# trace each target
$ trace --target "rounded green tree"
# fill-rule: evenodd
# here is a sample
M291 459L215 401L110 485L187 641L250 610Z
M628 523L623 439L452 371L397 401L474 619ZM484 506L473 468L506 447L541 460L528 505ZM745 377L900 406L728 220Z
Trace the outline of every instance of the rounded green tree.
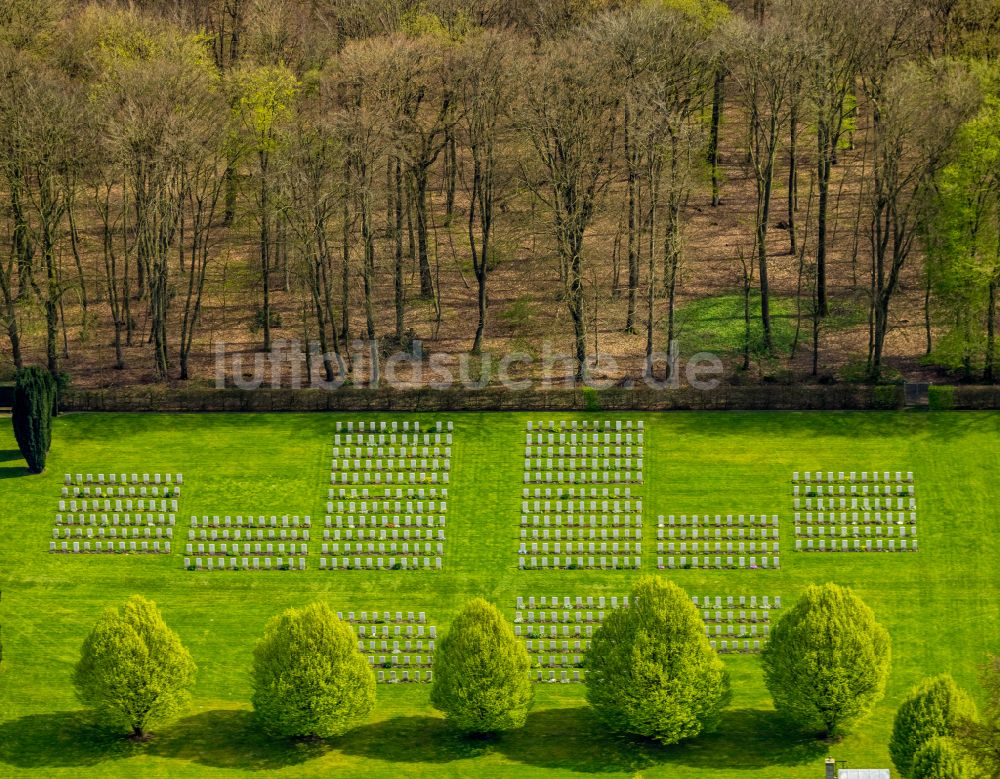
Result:
M705 636L704 623L688 595L675 584L656 577L642 577L632 592L630 606L614 610L595 633L586 657L586 697L600 719L613 729L654 739L663 744L670 744L695 736L712 725L729 698L729 678L724 666Z
M954 737L965 723L976 718L975 707L970 697L958 687L950 675L945 674L924 681L910 692L897 711L889 744L890 755L899 774L905 778L911 777L914 757L923 745L936 737Z
M352 627L341 621L325 603L314 603L300 609L289 609L267 622L264 635L255 648L252 672L252 703L256 714L265 730L273 735L287 737L315 737L326 738L343 734L354 722L372 711L376 698L374 673L357 647L357 640Z
M433 706L444 713L449 724L466 733L485 734L516 729L523 726L533 701L534 692L529 676L531 661L528 653L498 609L480 597L469 602L453 622L438 646L431 700Z
M934 737L922 745L915 755L912 764L911 772L907 775L908 779L971 779L972 775L964 758L954 745L948 738Z
M35 367L28 367L17 371L12 412L12 422L16 440L30 472L38 474L44 471L47 456L51 443L51 422L53 414L57 389L56 382L48 371Z
M831 583L807 588L801 599L776 624L761 657L766 683L778 711L805 730L815 731L825 737L837 735L843 728L867 715L883 694L891 663L891 644L888 632L877 623L873 612L852 590Z
M82 703L93 708L103 721L129 729L134 738L144 738L151 724L168 720L184 708L189 700L189 690L194 681L196 665L176 634L168 628L155 604L140 596L131 596L121 610L109 609L102 616L84 642L80 659L75 668L73 679L77 694Z
M992 655L981 670L980 680L985 695L983 716L962 723L955 739L964 754L968 755L971 763L984 775L994 777L1000 776L1000 656Z

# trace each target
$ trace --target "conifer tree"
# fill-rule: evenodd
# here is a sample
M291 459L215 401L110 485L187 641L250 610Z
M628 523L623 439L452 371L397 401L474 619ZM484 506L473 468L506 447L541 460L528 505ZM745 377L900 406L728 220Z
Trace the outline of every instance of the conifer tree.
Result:
M15 394L12 412L12 420L16 441L31 473L39 474L44 471L47 456L51 443L51 425L56 395L56 382L47 370L35 367L28 367L20 370L16 375Z

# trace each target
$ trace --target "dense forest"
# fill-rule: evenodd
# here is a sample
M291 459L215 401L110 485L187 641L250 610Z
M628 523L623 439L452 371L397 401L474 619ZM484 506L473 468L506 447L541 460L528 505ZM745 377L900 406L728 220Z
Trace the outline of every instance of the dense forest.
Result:
M876 381L943 371L968 381L995 382L997 301L1000 268L1000 1L983 0L756 0L747 4L700 0L148 0L81 4L64 0L0 0L0 243L0 374L31 363L89 386L233 379L217 358L302 351L309 378L379 384L385 357L401 349L468 359L481 380L504 354L541 352L544 339L567 356L567 379L633 380L665 372L667 350L719 352L731 381Z

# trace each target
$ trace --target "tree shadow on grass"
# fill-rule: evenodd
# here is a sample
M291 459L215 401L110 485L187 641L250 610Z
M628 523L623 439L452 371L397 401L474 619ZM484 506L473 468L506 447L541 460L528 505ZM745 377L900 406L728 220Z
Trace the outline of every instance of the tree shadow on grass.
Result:
M0 449L0 462L21 461L22 457L20 450L16 449Z
M250 710L209 710L181 719L167 726L146 745L147 755L180 760L211 767L255 771L275 770L299 764L324 755L331 747L324 741L298 741L279 739L264 733L258 726Z
M681 744L665 747L648 740L614 734L598 721L588 707L543 710L530 714L524 729L505 735L498 743L500 749L509 760L544 768L556 768L584 773L638 772L658 766L676 764L708 769L757 770L776 765L796 765L811 762L826 754L825 744L789 731L774 711L737 709L724 712L716 730Z
M442 718L426 716L404 716L373 723L352 730L342 738L333 743L343 754L400 763L445 763L457 760L473 759L490 751L500 741L492 739L477 739L465 737L451 729Z
M773 710L747 709L733 709L723 712L718 727L712 732L686 743L670 754L668 762L703 768L722 768L741 770L757 770L771 766L792 766L812 763L826 756L828 749L827 743L810 734L805 734L797 730Z
M130 741L119 732L112 731L93 722L88 711L66 711L32 715L0 723L0 762L21 768L92 766L107 761L127 758L141 750L143 746Z

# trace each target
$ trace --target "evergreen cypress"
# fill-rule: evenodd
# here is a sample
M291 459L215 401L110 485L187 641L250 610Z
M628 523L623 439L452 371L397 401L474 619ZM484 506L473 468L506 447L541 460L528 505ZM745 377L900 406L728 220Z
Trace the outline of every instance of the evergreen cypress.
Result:
M51 374L46 370L34 367L20 369L16 375L15 392L12 414L12 422L17 443L31 473L39 474L44 471L47 456L51 443L51 423L56 397L56 384Z

